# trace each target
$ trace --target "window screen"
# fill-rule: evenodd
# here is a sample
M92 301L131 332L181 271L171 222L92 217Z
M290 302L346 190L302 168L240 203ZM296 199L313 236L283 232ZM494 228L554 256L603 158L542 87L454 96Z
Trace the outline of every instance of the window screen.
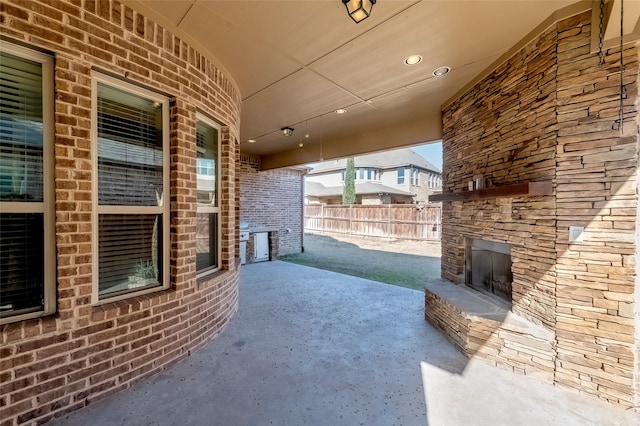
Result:
M44 165L43 62L28 59L0 50L0 212L0 301L0 318L45 310L45 244ZM55 277L49 277L50 284L55 284Z
M1 213L0 218L1 225L0 240L0 263L1 267L0 278L1 297L0 304L0 312L2 316L14 315L36 311L44 309L44 267L43 214L35 214Z
M203 116L199 116L196 127L197 157L196 161L197 185L197 197L198 201L196 235L196 268L199 273L219 268L219 202L218 197L220 133L217 124Z
M163 236L164 194L163 182L165 177L163 139L164 124L163 111L165 103L101 82L97 82L97 117L98 225L98 297L110 297L138 290L161 286L163 281L162 271L164 246Z

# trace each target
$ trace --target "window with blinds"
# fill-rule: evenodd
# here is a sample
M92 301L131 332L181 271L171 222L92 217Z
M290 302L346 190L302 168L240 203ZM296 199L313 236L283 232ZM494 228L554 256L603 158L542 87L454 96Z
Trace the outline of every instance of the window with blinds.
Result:
M219 268L220 247L219 240L219 200L218 202L220 143L220 127L213 121L198 113L196 128L197 157L196 162L197 186L197 199L198 203L197 212L196 239L196 269L199 274L210 272Z
M50 176L52 157L52 59L46 55L2 42L0 49L0 324L55 312L55 267L53 231L50 188L45 183L45 176Z
M164 199L164 191L168 186L167 111L168 99L129 84L99 76L95 85L95 122L97 145L96 165L98 181L97 190L97 252L95 256L97 264L98 299L126 296L131 292L166 287L168 283L167 275L168 243L168 204Z

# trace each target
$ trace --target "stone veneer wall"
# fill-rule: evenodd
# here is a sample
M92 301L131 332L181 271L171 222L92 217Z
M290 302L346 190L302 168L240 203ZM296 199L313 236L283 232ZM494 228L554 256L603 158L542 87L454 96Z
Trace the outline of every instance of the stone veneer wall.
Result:
M2 325L0 329L0 420L2 425L41 423L120 390L161 371L189 354L217 334L237 309L239 269L236 260L237 168L240 95L232 82L203 55L164 28L116 1L30 1L8 0L0 3L0 35L51 53L55 61L55 218L57 261L57 313L50 316ZM91 305L92 281L92 199L95 195L91 175L91 78L92 66L174 96L170 109L171 181L170 289L101 305ZM196 159L195 138L196 109L223 123L221 217L222 270L196 280L195 260Z
M635 267L636 255L638 110L638 43L625 44L624 103L624 135L619 133L619 48L605 50L605 65L598 66L598 53L590 53L591 11L557 22L443 110L444 192L463 192L474 174L482 174L495 186L530 181L553 180L556 195L443 203L442 278L458 284L463 283L465 236L513 244L513 312L555 332L554 381L627 406L640 404L640 360L638 334L639 309ZM585 226L585 240L581 243L568 243L569 226Z
M517 53L486 78L443 111L443 157L444 163L443 192L462 192L475 174L483 174L492 186L555 179L556 133L557 121L555 111L556 47L557 35L554 27L548 30L526 48ZM530 198L523 197L462 202L443 203L442 270L443 278L458 283L464 283L465 238L475 238L512 244L513 280L513 311L551 327L555 324L555 200L553 196Z
M624 123L622 135L619 129L619 100L620 88L619 47L606 52L604 66L598 66L598 56L589 52L592 28L587 13L559 23L557 98L557 174L556 197L557 218L556 253L556 330L557 342L556 381L624 405L640 406L640 308L634 300L640 293L636 272L636 242L638 211L637 179L640 106L638 87L640 81L639 66L640 46L638 42L624 46ZM585 226L584 243L568 243L568 229L570 225Z
M303 209L303 191L305 169L296 168L288 168L260 171L260 161L258 157L245 154L241 154L239 175L240 189L240 218L249 224L250 228L262 228L272 231L270 237L275 241L271 241L272 257L282 255L301 252L303 243L302 239L303 227L302 221ZM247 262L251 262L253 255L253 245L251 241L247 249ZM277 247L276 253L272 250Z

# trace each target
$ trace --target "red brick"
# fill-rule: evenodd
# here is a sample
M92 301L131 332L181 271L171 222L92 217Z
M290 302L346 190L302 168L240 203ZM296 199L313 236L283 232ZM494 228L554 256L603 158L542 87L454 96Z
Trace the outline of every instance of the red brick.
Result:
M22 390L15 392L10 395L11 401L13 403L15 403L48 390L64 385L65 381L64 378L60 378L47 382L28 388L23 388Z
M195 50L160 26L115 1L55 2L35 0L12 0L1 4L3 16L11 16L11 22L4 20L0 32L7 37L30 42L34 48L52 51L55 56L56 100L55 110L56 226L58 293L58 313L45 318L2 326L1 377L6 386L26 386L0 398L3 420L6 413L10 422L23 421L39 424L127 386L116 381L121 377L132 383L159 371L156 360L163 366L182 358L192 345L199 344L214 329L225 323L217 317L234 312L224 308L206 311L212 317L208 323L199 309L199 324L190 326L182 339L176 338L184 329L170 315L188 316L187 309L180 301L188 292L193 299L208 298L217 290L213 287L196 290L193 276L194 246L181 234L194 232L179 223L177 238L185 244L186 255L174 280L176 289L130 299L99 307L91 306L93 259L92 215L91 156L94 145L90 139L91 117L91 73L94 66L118 73L129 71L127 79L140 81L161 91L179 94L172 105L180 104L177 132L170 132L176 146L180 147L179 158L172 158L172 167L180 171L173 179L172 186L184 185L174 179L194 180L195 151L192 147L197 103L209 114L233 126L233 135L238 133L240 97L235 87L223 78L221 73L200 54L197 68L188 67L186 60L195 55ZM183 193L177 207L188 221L194 218L195 190ZM234 204L236 199L227 185L221 199L223 204ZM231 264L229 281L237 290L237 273ZM231 168L238 151L234 147L225 168ZM223 206L222 217L235 209ZM224 262L234 262L227 249ZM163 344L176 346L169 352L164 351ZM234 244L232 235L223 244ZM151 317L153 308L162 313ZM122 344L115 346L116 338L122 338ZM152 72L162 78L150 79ZM100 382L85 389L89 382ZM174 257L182 254L172 250ZM24 396L28 401L18 402Z
M3 383L0 387L0 395L6 395L15 391L19 389L33 385L35 382L33 376L24 378L12 381L13 382Z
M63 364L68 360L68 354L63 354L59 356L54 358L50 358L22 367L16 367L14 371L16 376L16 377L20 377L29 375L40 372L47 369Z

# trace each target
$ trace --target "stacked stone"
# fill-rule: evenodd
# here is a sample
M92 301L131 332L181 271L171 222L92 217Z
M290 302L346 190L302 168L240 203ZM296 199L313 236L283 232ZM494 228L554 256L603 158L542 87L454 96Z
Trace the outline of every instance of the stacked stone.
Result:
M439 291L440 284L427 286L425 290L425 319L431 324L442 331L447 339L461 350L465 356L483 359L499 367L523 374L534 376L543 381L553 384L555 361L555 344L553 332L539 326L512 316L504 306L464 286L457 286L444 292ZM459 300L475 300L471 307L463 305Z
M638 383L634 383L634 374L638 376L638 343L634 337L638 307L634 305L634 294L638 293L635 268L637 207L638 83L638 44L629 44L624 47L623 99L624 123L620 130L620 48L611 48L604 52L605 64L599 65L598 55L590 51L591 26L588 13L558 24L558 85L557 208L558 230L556 246L557 252L557 353L556 382L575 387L623 405L637 405L640 400ZM585 226L584 242L570 243L568 237L568 226Z
M540 180L553 180L555 176L555 141L556 117L554 111L556 98L555 83L557 69L555 54L556 36L555 27L546 31L536 40L513 56L463 96L443 110L444 192L464 192L475 175L483 175L490 187ZM531 198L524 197L448 203L444 203L443 217L452 219L443 222L442 255L443 278L459 283L463 281L464 253L467 239L481 239L511 244L519 248L512 250L514 311L552 328L555 321L555 200L553 196Z
M543 358L532 353L526 365L539 364L547 373L550 359L554 364L555 382L576 388L613 402L628 406L640 406L640 354L638 350L638 287L636 283L637 179L639 130L638 59L640 50L638 42L626 43L622 53L625 65L620 93L620 47L604 49L604 65L599 65L598 52L592 51L591 10L560 21L522 49L475 86L443 110L444 192L463 192L474 175L480 174L489 179L489 186L540 180L553 180L556 195L443 203L442 277L459 284L464 280L465 247L468 239L475 238L512 244L513 311L555 333L556 343ZM472 343L478 352L495 355L510 347L508 334L489 334L493 326L482 327ZM584 242L569 242L569 226L584 226ZM453 327L440 326L460 336L457 319ZM622 95L624 123L618 122ZM440 313L443 321L452 321L448 315Z

